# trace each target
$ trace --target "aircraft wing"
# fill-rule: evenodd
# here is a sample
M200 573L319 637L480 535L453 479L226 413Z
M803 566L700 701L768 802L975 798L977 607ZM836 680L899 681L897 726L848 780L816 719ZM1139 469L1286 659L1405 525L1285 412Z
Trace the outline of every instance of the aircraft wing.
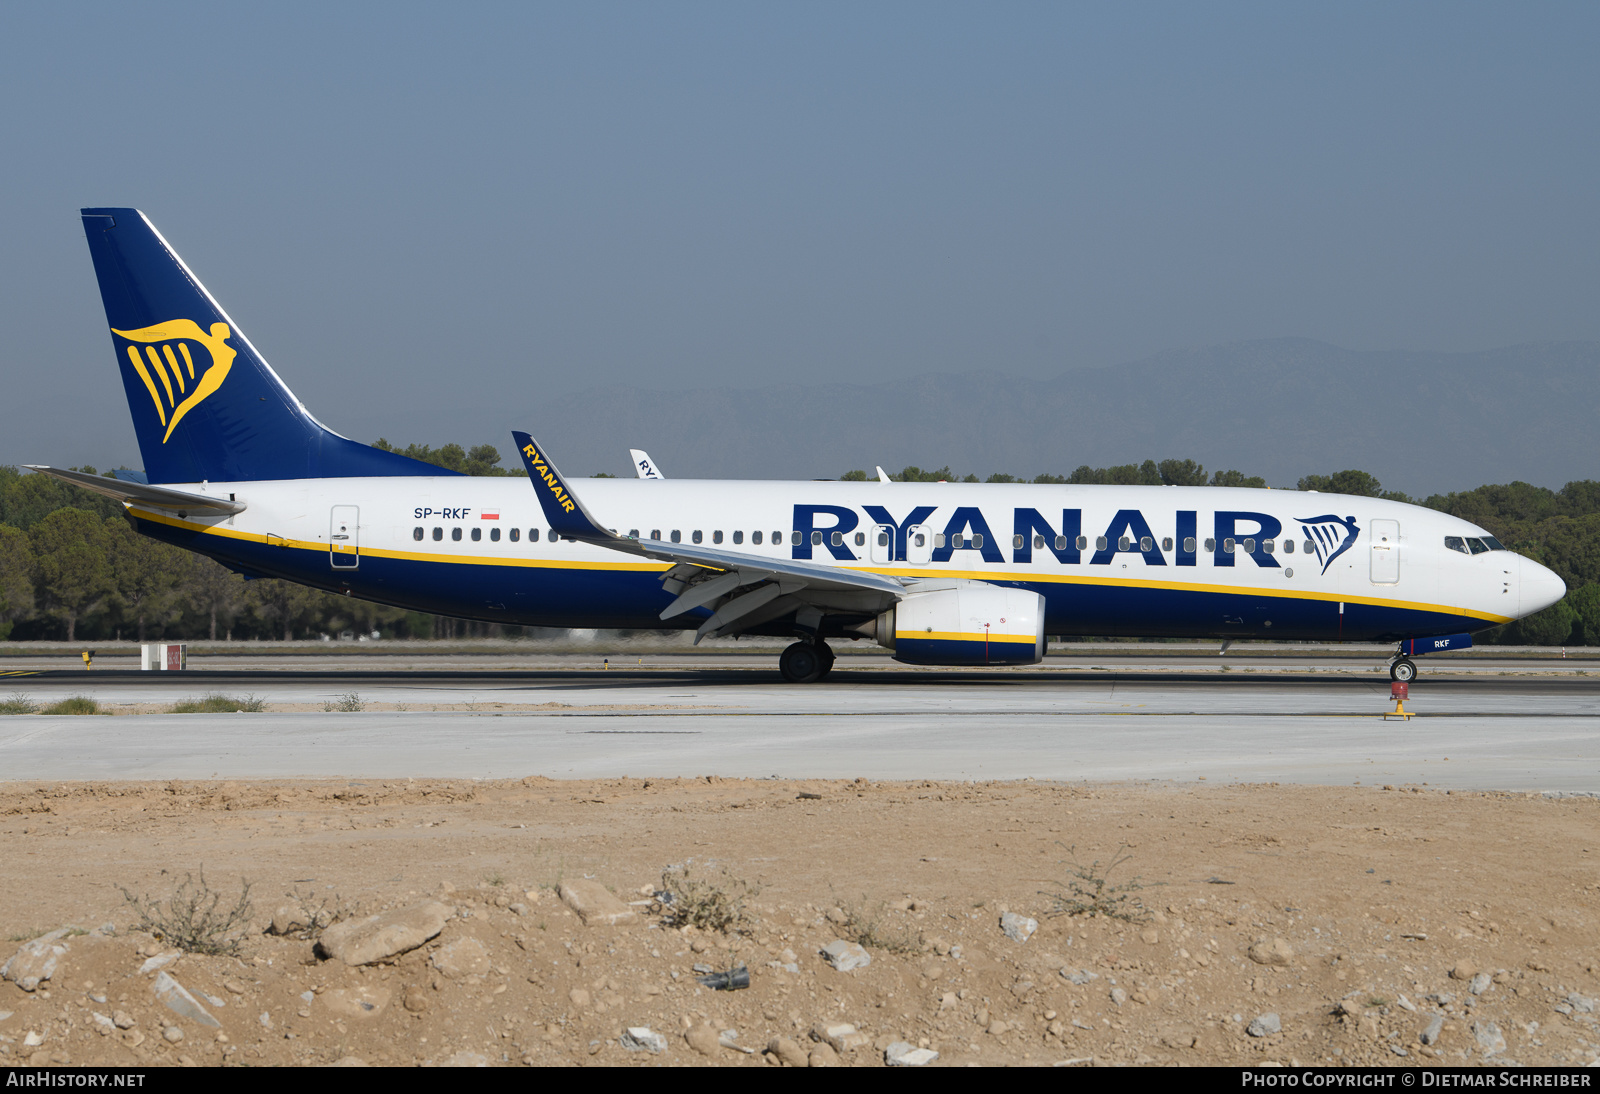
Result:
M83 472L60 469L44 465L23 465L29 469L89 490L121 502L137 502L165 509L196 513L229 515L243 512L247 507L245 503L119 479L111 479Z
M867 572L836 568L798 560L780 559L704 546L625 536L603 527L585 508L540 446L526 432L512 432L551 530L562 537L673 564L662 576L664 586L678 597L660 616L665 620L705 606L716 608L700 629L697 638L733 633L792 612L814 614L817 622L828 610L856 615L875 615L906 595L905 585L891 578Z

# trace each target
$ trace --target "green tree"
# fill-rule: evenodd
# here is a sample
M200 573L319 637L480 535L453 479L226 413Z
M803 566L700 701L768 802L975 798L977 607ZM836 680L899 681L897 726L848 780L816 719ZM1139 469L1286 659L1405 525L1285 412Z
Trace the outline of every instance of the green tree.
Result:
M280 631L284 641L293 641L296 627L305 627L321 605L321 592L290 582L277 579L263 579L249 583L247 587L247 605L267 629Z
M8 525L0 524L0 641L8 636L15 621L32 613L34 605L34 555L28 535L19 529Z
M1175 486L1206 486L1207 480L1204 467L1191 459L1180 460L1168 459L1160 462L1158 470L1161 481L1164 485Z
M868 474L863 470L858 469L849 471L840 476L840 481L868 481Z
M125 618L134 621L138 640L144 642L149 622L164 621L174 614L180 599L179 586L190 567L190 553L138 533L125 521L106 522L107 545L114 597Z
M501 456L496 448L490 445L477 445L468 450L455 443L448 443L436 449L426 445L412 444L402 450L381 437L373 447L471 476L521 476L527 474L524 468L507 469L499 467Z
M106 521L93 513L74 508L63 508L51 513L33 525L29 533L36 560L37 590L46 612L65 622L67 641L75 641L77 624L83 615L95 609L112 589L112 572L108 557Z
M1600 646L1600 582L1591 582L1569 593L1564 602L1571 608L1577 617L1577 623L1572 632L1578 644L1589 646Z
M227 624L230 637L232 622L245 603L246 583L242 577L209 558L193 554L183 586L183 593L191 607L207 617L210 640L215 641L218 634L219 619Z
M1216 487L1229 487L1261 489L1266 487L1265 478L1258 476L1246 476L1241 472L1236 470L1216 471L1209 485Z

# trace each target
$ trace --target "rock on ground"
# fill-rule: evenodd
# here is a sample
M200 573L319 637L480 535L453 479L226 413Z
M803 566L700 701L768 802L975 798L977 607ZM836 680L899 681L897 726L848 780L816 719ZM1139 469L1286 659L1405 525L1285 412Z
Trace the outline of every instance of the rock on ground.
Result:
M601 883L592 879L577 879L562 882L559 892L562 900L589 926L614 925L631 922L637 919L637 913L617 898Z
M317 944L317 951L324 956L335 958L350 966L368 965L414 949L440 934L453 912L449 907L439 902L429 902L380 914L336 924L324 930Z

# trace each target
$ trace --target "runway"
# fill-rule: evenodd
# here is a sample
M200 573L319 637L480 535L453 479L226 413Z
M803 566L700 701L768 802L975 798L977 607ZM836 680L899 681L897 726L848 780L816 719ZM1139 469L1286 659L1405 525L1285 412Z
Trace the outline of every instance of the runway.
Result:
M999 780L1355 783L1600 794L1600 676L1571 671L1426 677L1412 686L1411 721L1389 720L1389 681L1366 667L1338 676L1290 669L1222 672L1049 666L1023 672L921 671L886 665L867 670L843 661L827 683L783 686L769 666L460 672L317 672L275 669L164 674L101 672L22 677L0 682L43 702L78 693L133 714L111 717L23 715L0 717L0 779L21 780L345 778L734 777ZM259 696L267 713L163 714L175 700L209 692Z

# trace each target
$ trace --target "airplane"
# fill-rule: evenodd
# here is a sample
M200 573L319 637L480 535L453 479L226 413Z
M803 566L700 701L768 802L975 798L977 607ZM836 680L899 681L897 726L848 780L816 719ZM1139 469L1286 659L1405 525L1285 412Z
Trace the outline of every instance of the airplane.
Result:
M831 641L869 639L912 665L1011 666L1040 663L1050 634L1396 643L1390 677L1410 681L1418 654L1470 647L1473 633L1526 616L1560 600L1566 587L1553 571L1505 549L1483 528L1429 509L1373 498L1259 489L895 482L878 467L877 481L756 482L671 479L568 479L529 433L513 433L531 480L464 476L342 437L313 417L140 210L90 207L81 214L145 470L111 479L34 464L32 469L117 499L142 534L212 557L248 578L273 577L411 610L512 625L694 630L697 638L754 635L795 638L778 659L781 678L794 684L822 680L834 665Z

